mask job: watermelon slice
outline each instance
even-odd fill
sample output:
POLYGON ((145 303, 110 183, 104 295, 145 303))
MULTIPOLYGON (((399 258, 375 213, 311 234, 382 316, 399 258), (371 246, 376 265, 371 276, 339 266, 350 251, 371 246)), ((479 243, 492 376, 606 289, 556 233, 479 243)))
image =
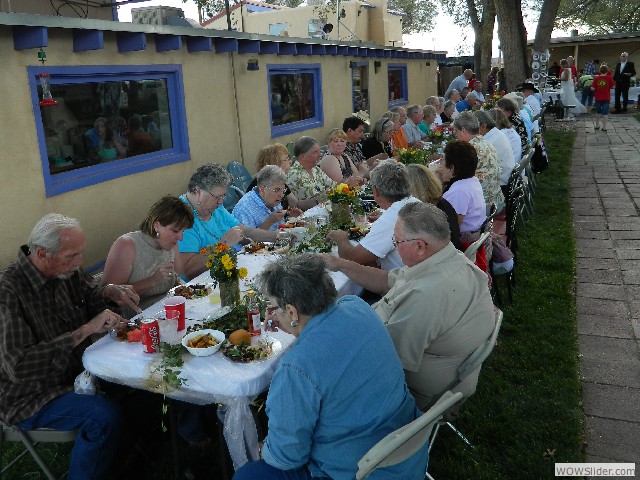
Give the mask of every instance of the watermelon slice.
POLYGON ((142 332, 141 330, 136 328, 128 332, 127 337, 128 342, 132 343, 136 342, 140 342, 142 338, 142 332))

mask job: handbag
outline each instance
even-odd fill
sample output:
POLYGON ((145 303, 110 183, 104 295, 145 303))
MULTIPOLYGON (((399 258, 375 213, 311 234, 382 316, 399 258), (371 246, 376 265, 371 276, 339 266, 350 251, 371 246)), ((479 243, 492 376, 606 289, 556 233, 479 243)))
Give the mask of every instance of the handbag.
POLYGON ((548 168, 549 162, 545 147, 543 142, 541 138, 539 143, 535 147, 534 152, 531 158, 531 166, 534 173, 540 173, 548 168))

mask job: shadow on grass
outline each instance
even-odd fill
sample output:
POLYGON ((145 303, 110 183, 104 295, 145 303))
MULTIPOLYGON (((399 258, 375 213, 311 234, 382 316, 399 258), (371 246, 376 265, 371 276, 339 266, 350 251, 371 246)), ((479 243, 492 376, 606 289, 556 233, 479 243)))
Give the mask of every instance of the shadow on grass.
MULTIPOLYGON (((554 462, 579 462, 583 460, 584 431, 581 388, 579 377, 575 290, 575 245, 571 211, 569 176, 575 133, 548 131, 545 137, 550 162, 549 169, 538 176, 534 215, 518 231, 518 254, 517 281, 513 304, 504 307, 505 317, 496 348, 482 370, 477 392, 464 406, 456 425, 475 445, 475 449, 469 448, 447 428, 441 430, 431 455, 429 471, 437 479, 469 479, 480 480, 543 479, 554 478, 554 462)), ((508 298, 504 290, 501 298, 508 298)))

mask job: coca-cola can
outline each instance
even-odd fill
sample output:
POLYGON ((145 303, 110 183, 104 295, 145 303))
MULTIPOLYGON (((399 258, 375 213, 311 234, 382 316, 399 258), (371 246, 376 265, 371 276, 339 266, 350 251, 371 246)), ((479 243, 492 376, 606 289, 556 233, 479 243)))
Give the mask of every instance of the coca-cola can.
POLYGON ((142 334, 142 341, 143 351, 146 353, 157 353, 160 342, 160 334, 158 321, 152 318, 145 318, 140 321, 142 334))

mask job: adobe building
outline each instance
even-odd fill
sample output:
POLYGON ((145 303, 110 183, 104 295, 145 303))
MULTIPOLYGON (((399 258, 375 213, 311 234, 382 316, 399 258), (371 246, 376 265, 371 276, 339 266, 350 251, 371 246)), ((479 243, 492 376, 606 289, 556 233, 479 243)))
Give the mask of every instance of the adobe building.
POLYGON ((222 30, 114 22, 112 8, 87 7, 85 19, 60 8, 58 17, 48 1, 0 1, 1 114, 0 165, 0 199, 3 203, 0 268, 12 261, 35 223, 48 211, 79 218, 87 234, 86 268, 99 269, 113 241, 121 234, 137 229, 152 204, 165 194, 183 194, 193 170, 204 163, 240 161, 254 174, 256 153, 263 145, 290 142, 307 134, 325 143, 326 135, 357 108, 366 109, 374 121, 392 106, 421 103, 436 92, 436 67, 444 52, 413 50, 366 42, 336 41, 319 38, 284 37, 222 30), (95 139, 107 121, 110 140, 97 148, 95 139), (15 9, 7 13, 9 3, 15 9))

